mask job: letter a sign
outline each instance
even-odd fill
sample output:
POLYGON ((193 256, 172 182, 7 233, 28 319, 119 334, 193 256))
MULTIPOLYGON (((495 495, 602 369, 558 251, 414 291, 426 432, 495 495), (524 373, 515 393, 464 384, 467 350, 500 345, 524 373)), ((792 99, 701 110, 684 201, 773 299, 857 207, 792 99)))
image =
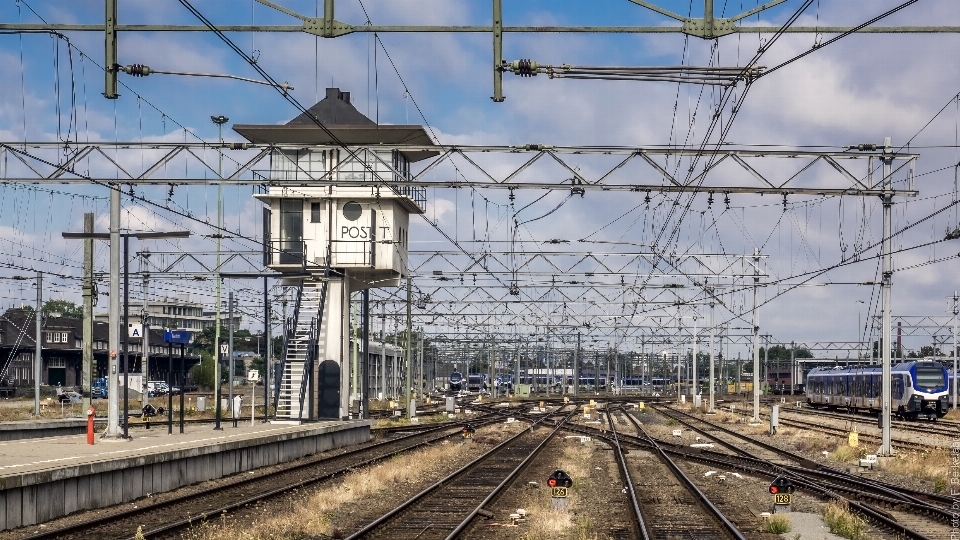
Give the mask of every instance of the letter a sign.
POLYGON ((135 324, 128 324, 128 337, 133 338, 142 338, 142 326, 135 324))

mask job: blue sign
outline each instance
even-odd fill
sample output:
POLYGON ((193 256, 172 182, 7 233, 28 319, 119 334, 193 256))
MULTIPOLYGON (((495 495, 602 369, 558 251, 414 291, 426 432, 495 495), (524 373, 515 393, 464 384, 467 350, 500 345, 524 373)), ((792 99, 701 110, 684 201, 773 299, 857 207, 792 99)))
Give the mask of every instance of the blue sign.
POLYGON ((164 330, 164 342, 171 343, 189 344, 193 335, 188 331, 180 330, 164 330))

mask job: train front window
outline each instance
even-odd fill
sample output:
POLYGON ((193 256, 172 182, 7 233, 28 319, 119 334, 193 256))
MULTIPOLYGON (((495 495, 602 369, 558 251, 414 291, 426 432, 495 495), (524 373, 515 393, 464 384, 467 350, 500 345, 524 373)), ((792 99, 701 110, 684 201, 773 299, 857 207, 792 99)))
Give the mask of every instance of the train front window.
POLYGON ((925 388, 937 388, 942 387, 945 383, 945 379, 942 368, 935 366, 918 366, 916 370, 916 382, 917 386, 925 388))

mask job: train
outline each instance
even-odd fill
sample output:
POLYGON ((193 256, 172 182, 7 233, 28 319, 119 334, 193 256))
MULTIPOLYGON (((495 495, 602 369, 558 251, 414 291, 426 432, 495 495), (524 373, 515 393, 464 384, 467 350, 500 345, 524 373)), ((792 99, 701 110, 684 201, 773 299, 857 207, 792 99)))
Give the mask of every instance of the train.
POLYGON ((464 381, 463 374, 457 371, 453 371, 450 375, 448 379, 449 391, 453 392, 457 392, 463 389, 464 381))
MULTIPOLYGON (((930 361, 914 361, 897 364, 891 368, 892 384, 892 412, 904 419, 915 419, 925 415, 928 419, 940 418, 946 415, 949 407, 948 396, 948 371, 941 363, 930 361)), ((881 400, 881 366, 843 368, 815 368, 807 374, 805 386, 805 396, 810 407, 842 408, 879 412, 881 400)))
POLYGON ((486 374, 468 374, 466 390, 470 392, 480 393, 489 391, 489 376, 486 374))

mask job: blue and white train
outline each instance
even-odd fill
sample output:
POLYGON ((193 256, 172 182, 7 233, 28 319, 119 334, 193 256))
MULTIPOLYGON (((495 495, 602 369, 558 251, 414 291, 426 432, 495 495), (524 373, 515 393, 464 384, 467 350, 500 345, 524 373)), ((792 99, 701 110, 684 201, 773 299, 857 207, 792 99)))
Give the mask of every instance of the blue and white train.
POLYGON ((448 381, 448 389, 452 392, 458 392, 463 389, 464 379, 463 374, 457 371, 453 371, 449 376, 448 381))
MULTIPOLYGON (((881 396, 881 366, 838 368, 827 369, 817 368, 810 371, 806 378, 805 394, 807 403, 812 407, 843 408, 876 412, 880 410, 881 396)), ((917 361, 898 364, 891 367, 892 383, 892 412, 905 419, 915 419, 925 415, 928 419, 944 417, 948 410, 948 372, 941 363, 930 361, 917 361)))

